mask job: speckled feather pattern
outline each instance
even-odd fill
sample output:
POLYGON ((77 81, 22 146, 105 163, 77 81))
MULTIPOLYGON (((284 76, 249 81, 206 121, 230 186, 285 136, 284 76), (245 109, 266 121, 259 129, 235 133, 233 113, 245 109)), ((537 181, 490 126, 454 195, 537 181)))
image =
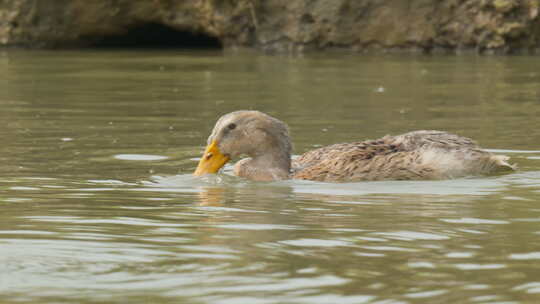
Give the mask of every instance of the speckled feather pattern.
POLYGON ((291 177, 295 179, 300 179, 337 182, 371 180, 398 180, 443 179, 490 173, 499 169, 513 169, 504 156, 496 156, 491 153, 480 149, 476 143, 471 139, 440 131, 427 131, 423 130, 411 132, 397 136, 386 136, 380 139, 351 143, 335 144, 307 152, 293 161, 291 177))

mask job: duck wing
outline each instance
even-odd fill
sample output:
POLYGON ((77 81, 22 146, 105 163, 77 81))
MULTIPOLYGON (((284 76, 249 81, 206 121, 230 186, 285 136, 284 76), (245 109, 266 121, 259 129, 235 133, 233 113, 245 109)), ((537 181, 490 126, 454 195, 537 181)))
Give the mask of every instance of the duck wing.
POLYGON ((396 136, 386 136, 377 140, 370 140, 362 142, 335 144, 307 152, 293 161, 293 167, 292 178, 321 181, 335 181, 388 180, 408 180, 453 178, 463 176, 489 173, 500 167, 515 169, 505 161, 509 158, 502 156, 497 156, 480 149, 474 141, 468 138, 440 131, 430 131, 422 130, 411 132, 396 136))
POLYGON ((402 149, 406 151, 411 151, 423 148, 435 148, 447 150, 466 149, 474 149, 479 148, 476 142, 469 138, 442 131, 430 130, 419 130, 410 132, 396 136, 387 136, 382 138, 393 144, 402 146, 402 149))
POLYGON ((382 179, 376 172, 374 164, 379 162, 380 157, 388 158, 403 151, 403 146, 393 144, 391 141, 392 137, 387 136, 378 140, 372 140, 361 142, 335 144, 310 151, 305 153, 293 161, 292 165, 293 169, 292 177, 296 179, 302 179, 322 181, 340 181, 363 180, 373 180, 382 179))

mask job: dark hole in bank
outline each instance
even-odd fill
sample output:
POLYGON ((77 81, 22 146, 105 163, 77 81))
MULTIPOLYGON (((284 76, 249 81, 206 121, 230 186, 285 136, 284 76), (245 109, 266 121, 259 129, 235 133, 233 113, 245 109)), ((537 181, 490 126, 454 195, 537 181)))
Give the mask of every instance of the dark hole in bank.
POLYGON ((90 46, 101 48, 166 48, 174 48, 217 49, 222 48, 222 44, 217 38, 201 33, 195 33, 188 31, 177 30, 173 28, 157 23, 149 23, 130 28, 127 32, 122 34, 93 38, 94 42, 90 46))

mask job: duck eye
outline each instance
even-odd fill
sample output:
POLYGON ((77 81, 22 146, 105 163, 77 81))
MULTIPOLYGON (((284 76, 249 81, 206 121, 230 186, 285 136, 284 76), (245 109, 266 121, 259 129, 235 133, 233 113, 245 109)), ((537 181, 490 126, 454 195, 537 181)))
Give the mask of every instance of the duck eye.
POLYGON ((228 129, 232 130, 236 128, 238 126, 236 124, 232 123, 228 125, 228 129))

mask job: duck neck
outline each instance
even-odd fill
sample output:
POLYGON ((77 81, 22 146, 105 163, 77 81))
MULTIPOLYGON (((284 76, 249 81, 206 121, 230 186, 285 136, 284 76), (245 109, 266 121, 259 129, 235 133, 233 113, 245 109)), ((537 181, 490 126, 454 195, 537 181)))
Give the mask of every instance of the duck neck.
POLYGON ((250 158, 239 161, 235 166, 235 175, 258 181, 269 181, 289 179, 290 177, 290 169, 291 165, 290 154, 287 153, 278 149, 271 150, 267 150, 264 154, 254 155, 250 158))
POLYGON ((263 170, 268 171, 273 174, 278 174, 279 178, 273 178, 276 179, 285 179, 289 177, 291 165, 291 158, 290 154, 278 148, 274 148, 274 149, 267 151, 263 154, 257 155, 251 159, 254 166, 263 170))

